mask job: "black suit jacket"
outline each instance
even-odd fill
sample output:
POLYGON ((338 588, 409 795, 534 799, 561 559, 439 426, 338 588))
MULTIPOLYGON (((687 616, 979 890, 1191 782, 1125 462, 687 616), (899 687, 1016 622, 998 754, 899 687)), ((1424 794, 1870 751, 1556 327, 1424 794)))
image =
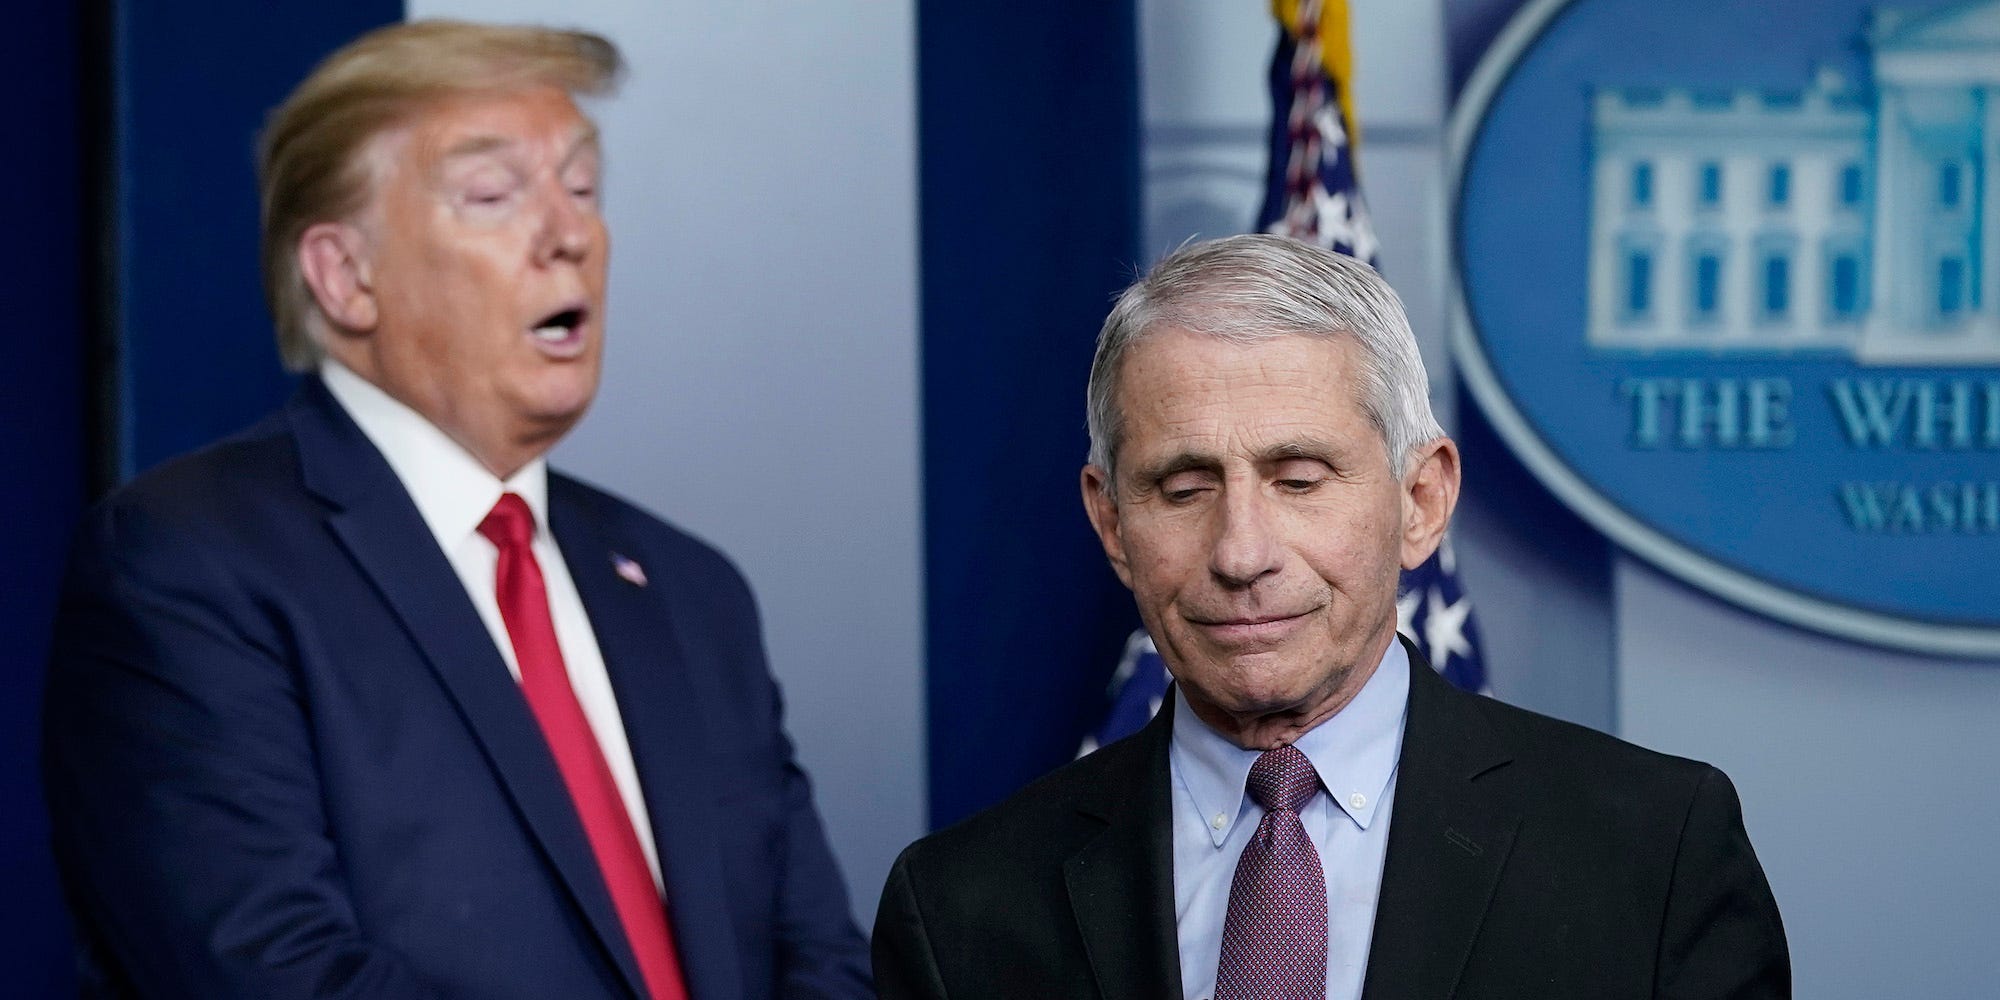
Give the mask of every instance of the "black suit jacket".
MULTIPOLYGON (((1743 827, 1735 791, 1723 773, 1704 764, 1648 752, 1604 735, 1453 689, 1412 649, 1408 714, 1364 992, 1366 1000, 1440 1000, 1444 998, 1757 998, 1789 996, 1789 959, 1778 911, 1743 827)), ((878 989, 883 1000, 1045 997, 1153 1000, 1180 995, 1180 980, 1174 912, 1168 753, 1172 702, 1142 732, 1057 770, 990 811, 911 845, 896 862, 885 889, 875 928, 874 957, 878 989)))
MULTIPOLYGON (((284 410, 254 429, 142 476, 90 512, 79 534, 59 613, 44 714, 45 778, 59 867, 80 934, 86 996, 278 999, 303 997, 634 998, 643 992, 634 960, 567 790, 527 704, 449 562, 391 468, 317 378, 308 378, 284 410)), ((553 472, 549 480, 549 522, 600 644, 645 797, 684 974, 694 1000, 867 996, 866 951, 781 720, 750 591, 720 553, 621 501, 553 472), (623 559, 643 566, 645 583, 617 571, 623 559)))

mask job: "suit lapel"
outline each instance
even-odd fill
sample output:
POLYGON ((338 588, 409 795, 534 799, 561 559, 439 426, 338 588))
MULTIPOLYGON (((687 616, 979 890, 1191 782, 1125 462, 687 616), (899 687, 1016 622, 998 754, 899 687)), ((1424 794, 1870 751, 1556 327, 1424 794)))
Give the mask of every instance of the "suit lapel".
POLYGON ((393 471, 316 377, 308 377, 288 407, 306 487, 333 507, 326 522, 420 648, 429 665, 459 709, 513 803, 633 992, 643 994, 638 970, 574 806, 534 718, 457 575, 393 471))
POLYGON ((1511 847, 1520 818, 1518 809, 1483 790, 1476 779, 1512 759, 1468 694, 1452 689, 1407 642, 1412 680, 1386 856, 1363 995, 1368 1000, 1442 1000, 1453 993, 1511 847))
POLYGON ((550 481, 550 523, 592 624, 614 690, 647 806, 654 842, 657 847, 676 947, 693 998, 737 997, 743 990, 716 827, 716 786, 708 777, 702 708, 673 619, 667 567, 648 567, 663 577, 646 583, 642 568, 634 580, 618 572, 618 561, 639 550, 604 534, 600 519, 591 518, 575 485, 552 474, 550 481))
POLYGON ((1168 756, 1174 702, 1170 699, 1135 740, 1096 751, 1101 754, 1118 754, 1107 770, 1104 799, 1081 804, 1082 811, 1105 824, 1102 830, 1064 863, 1065 882, 1102 1000, 1147 1000, 1180 994, 1180 976, 1177 933, 1172 903, 1174 897, 1168 756))

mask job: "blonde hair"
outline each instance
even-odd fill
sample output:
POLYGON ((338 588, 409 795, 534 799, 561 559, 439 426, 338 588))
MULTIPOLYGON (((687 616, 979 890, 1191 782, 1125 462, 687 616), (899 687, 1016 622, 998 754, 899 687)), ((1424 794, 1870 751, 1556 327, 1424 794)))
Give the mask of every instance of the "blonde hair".
POLYGON ((386 26, 359 37, 323 60, 269 116, 258 143, 257 158, 261 208, 261 267, 266 296, 275 321, 280 354, 288 371, 314 368, 323 353, 310 327, 319 310, 297 264, 297 246, 304 232, 315 223, 352 217, 368 203, 373 177, 362 154, 373 138, 400 125, 427 106, 456 96, 554 86, 575 95, 603 94, 612 89, 623 67, 618 51, 609 40, 591 33, 535 27, 486 25, 446 20, 428 20, 386 26))

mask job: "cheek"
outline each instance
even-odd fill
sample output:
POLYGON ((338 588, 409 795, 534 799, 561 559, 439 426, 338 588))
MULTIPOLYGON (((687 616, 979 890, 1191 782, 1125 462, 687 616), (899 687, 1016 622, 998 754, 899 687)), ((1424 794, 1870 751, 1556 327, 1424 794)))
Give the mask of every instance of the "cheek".
POLYGON ((1126 558, 1134 578, 1133 587, 1137 593, 1172 591, 1185 583, 1190 573, 1200 572, 1205 564, 1205 553, 1202 549, 1200 525, 1189 518, 1161 517, 1157 511, 1149 511, 1134 517, 1128 516, 1121 533, 1126 558))
POLYGON ((1177 588, 1175 562, 1162 553, 1150 550, 1134 550, 1128 547, 1127 552, 1129 570, 1132 576, 1131 587, 1136 598, 1143 604, 1169 595, 1177 588))
POLYGON ((1396 518, 1375 513, 1334 520, 1316 520, 1301 524, 1293 537, 1299 541, 1296 551, 1325 582, 1344 590, 1372 586, 1382 577, 1396 573, 1400 569, 1401 547, 1396 518))
POLYGON ((610 232, 600 216, 593 229, 593 245, 598 251, 590 256, 588 270, 601 284, 606 271, 612 242, 610 232))
POLYGON ((1327 503, 1304 512, 1314 523, 1307 528, 1317 537, 1343 539, 1342 547, 1361 548, 1397 535, 1403 514, 1402 496, 1393 487, 1380 489, 1372 487, 1365 491, 1357 491, 1330 498, 1327 503))

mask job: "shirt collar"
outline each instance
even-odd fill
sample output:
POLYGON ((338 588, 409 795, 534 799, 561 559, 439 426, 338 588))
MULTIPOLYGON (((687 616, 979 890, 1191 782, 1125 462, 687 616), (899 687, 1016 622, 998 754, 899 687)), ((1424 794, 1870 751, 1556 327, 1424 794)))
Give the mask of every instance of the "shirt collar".
MULTIPOLYGON (((1399 762, 1410 679, 1408 655, 1399 641, 1391 641, 1375 671, 1354 699, 1334 715, 1300 736, 1296 744, 1312 763, 1335 805, 1363 830, 1369 826, 1399 762)), ((1197 819, 1218 848, 1226 841, 1249 800, 1246 789, 1248 772, 1261 751, 1240 749, 1193 714, 1177 684, 1171 749, 1177 770, 1198 814, 1197 819)))
POLYGON ((534 516, 538 536, 547 530, 547 465, 544 457, 537 457, 505 481, 493 475, 477 459, 425 417, 336 361, 325 359, 319 372, 329 391, 389 463, 442 548, 449 553, 475 531, 504 492, 521 494, 534 516))

